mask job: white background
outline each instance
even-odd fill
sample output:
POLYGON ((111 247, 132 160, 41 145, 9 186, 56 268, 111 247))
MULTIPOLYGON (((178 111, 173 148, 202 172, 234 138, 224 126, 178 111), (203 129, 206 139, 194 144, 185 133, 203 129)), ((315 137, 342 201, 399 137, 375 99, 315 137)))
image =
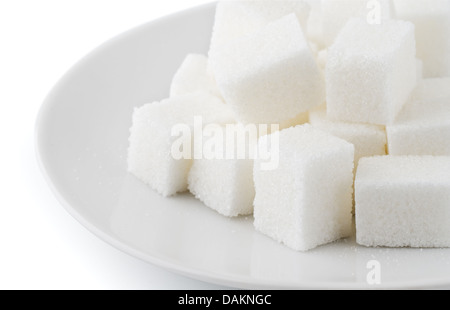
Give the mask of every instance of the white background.
POLYGON ((11 0, 0 0, 0 164, 0 289, 215 289, 219 287, 178 276, 119 252, 93 235, 69 216, 52 195, 41 175, 36 163, 33 137, 36 115, 47 93, 62 75, 83 56, 105 41, 129 29, 152 20, 190 7, 209 2, 209 0, 11 0))

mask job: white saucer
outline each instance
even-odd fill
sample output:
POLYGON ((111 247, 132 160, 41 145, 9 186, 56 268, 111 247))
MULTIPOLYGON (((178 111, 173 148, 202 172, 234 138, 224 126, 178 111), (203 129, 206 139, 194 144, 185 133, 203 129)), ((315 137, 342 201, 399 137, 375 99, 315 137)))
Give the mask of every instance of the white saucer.
POLYGON ((171 78, 187 53, 195 52, 206 53, 208 46, 214 15, 214 5, 207 5, 150 23, 123 34, 103 45, 81 61, 58 83, 44 103, 37 124, 37 146, 39 161, 50 186, 65 208, 82 224, 105 241, 125 252, 149 262, 190 277, 219 284, 244 288, 422 288, 450 286, 450 249, 370 249, 357 246, 354 240, 346 240, 305 253, 297 253, 254 231, 251 218, 227 219, 210 210, 187 194, 170 199, 162 198, 126 172, 126 152, 133 108, 167 97, 171 78), (371 287, 367 282, 367 262, 377 260, 381 265, 381 285, 371 287))

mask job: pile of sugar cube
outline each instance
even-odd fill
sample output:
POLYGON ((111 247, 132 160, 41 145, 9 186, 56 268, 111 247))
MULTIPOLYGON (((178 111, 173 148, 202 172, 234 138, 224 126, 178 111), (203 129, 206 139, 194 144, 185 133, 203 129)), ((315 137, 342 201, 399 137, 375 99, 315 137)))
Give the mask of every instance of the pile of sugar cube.
MULTIPOLYGON (((210 48, 207 55, 189 54, 173 78, 169 98, 135 109, 129 142, 128 168, 131 173, 165 197, 188 191, 210 208, 227 217, 253 215, 255 230, 297 251, 306 251, 350 236, 355 215, 357 244, 371 247, 450 247, 450 0, 255 0, 251 1, 220 1, 217 6, 210 48), (277 140, 277 167, 263 170, 264 157, 237 157, 198 158, 193 154, 201 139, 190 133, 179 146, 177 132, 195 132, 200 117, 204 126, 211 124, 223 129, 231 124, 254 125, 275 124, 279 128, 259 135, 254 148, 274 150, 277 140), (182 151, 183 157, 173 156, 174 145, 182 151)), ((220 151, 225 153, 235 145, 226 144, 220 151)))

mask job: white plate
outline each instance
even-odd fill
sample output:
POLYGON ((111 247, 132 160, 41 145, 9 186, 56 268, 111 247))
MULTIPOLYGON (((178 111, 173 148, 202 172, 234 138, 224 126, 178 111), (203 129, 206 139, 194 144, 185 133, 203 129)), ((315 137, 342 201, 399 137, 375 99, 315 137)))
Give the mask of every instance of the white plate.
POLYGON ((252 227, 252 218, 228 219, 220 216, 186 194, 170 199, 162 198, 126 172, 126 152, 133 108, 149 102, 167 97, 171 78, 186 54, 192 52, 206 53, 213 21, 214 5, 207 5, 150 23, 128 32, 105 44, 78 63, 56 86, 45 101, 37 122, 37 146, 39 161, 48 181, 54 192, 65 207, 78 221, 102 239, 121 250, 149 262, 190 277, 219 284, 243 288, 372 288, 367 283, 367 263, 373 259, 381 262, 381 288, 411 288, 442 287, 450 285, 450 249, 369 249, 357 246, 353 239, 321 247, 308 253, 297 253, 255 232, 252 227))

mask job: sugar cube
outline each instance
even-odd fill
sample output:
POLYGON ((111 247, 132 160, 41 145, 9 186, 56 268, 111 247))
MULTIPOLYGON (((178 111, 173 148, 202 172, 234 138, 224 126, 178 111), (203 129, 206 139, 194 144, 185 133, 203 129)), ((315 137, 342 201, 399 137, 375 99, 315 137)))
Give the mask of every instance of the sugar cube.
POLYGON ((305 0, 310 6, 311 10, 308 18, 306 34, 309 40, 314 43, 320 47, 324 46, 323 34, 322 29, 322 17, 321 0, 305 0))
POLYGON ((328 54, 327 48, 323 50, 319 51, 317 55, 317 62, 320 68, 323 70, 326 68, 326 65, 328 54))
POLYGON ((319 52, 319 47, 316 43, 309 41, 308 44, 309 42, 309 46, 313 54, 313 55, 317 57, 317 56, 319 52))
POLYGON ((291 1, 282 0, 274 1, 270 0, 236 1, 220 1, 217 5, 209 56, 214 58, 214 51, 229 43, 234 40, 244 36, 249 35, 259 30, 271 22, 291 13, 295 13, 304 30, 306 29, 310 8, 308 4, 301 0, 295 0, 291 1))
POLYGON ((377 155, 386 155, 387 144, 387 140, 385 128, 381 126, 368 124, 340 122, 330 120, 327 116, 326 106, 311 110, 309 116, 309 123, 315 128, 321 130, 346 141, 353 144, 355 148, 355 163, 354 176, 360 159, 364 157, 369 157, 377 155))
POLYGON ((176 73, 172 81, 170 92, 170 96, 173 97, 189 94, 202 91, 216 96, 220 98, 221 96, 213 77, 208 74, 208 60, 206 56, 198 54, 188 54, 186 57, 181 66, 176 73))
POLYGON ((225 216, 232 217, 243 215, 249 215, 253 213, 253 202, 255 194, 253 179, 253 160, 249 159, 195 159, 188 178, 189 189, 196 198, 205 203, 205 205, 225 216))
POLYGON ((394 124, 390 125, 386 127, 388 138, 388 146, 389 154, 394 155, 450 155, 450 78, 437 78, 433 79, 424 79, 413 93, 407 104, 403 108, 394 124))
POLYGON ((355 148, 355 166, 357 166, 360 159, 364 157, 369 157, 377 155, 386 155, 387 138, 385 128, 381 126, 368 124, 357 123, 339 122, 330 120, 327 116, 326 108, 321 107, 310 111, 309 118, 310 124, 315 128, 326 132, 353 144, 355 148))
POLYGON ((274 21, 285 16, 293 13, 297 18, 299 23, 301 24, 302 28, 306 30, 308 19, 310 12, 310 5, 304 0, 279 0, 275 1, 271 0, 252 0, 248 1, 240 1, 245 8, 247 13, 256 15, 260 21, 260 25, 264 26, 270 22, 274 21))
POLYGON ((325 87, 323 77, 316 63, 307 41, 304 36, 297 18, 293 13, 267 25, 261 30, 254 34, 234 41, 222 47, 211 61, 217 83, 225 100, 234 112, 238 121, 244 123, 269 124, 282 122, 291 119, 297 115, 323 103, 325 98, 325 87))
POLYGON ((321 26, 323 40, 326 46, 332 45, 340 32, 346 24, 351 18, 362 18, 368 22, 376 24, 392 18, 394 14, 393 5, 391 0, 379 0, 375 1, 361 0, 322 0, 321 9, 322 14, 321 16, 322 28, 321 26))
POLYGON ((306 251, 337 240, 349 236, 351 232, 352 213, 352 195, 354 147, 349 143, 318 130, 313 129, 309 124, 288 129, 260 138, 258 145, 259 149, 268 149, 272 152, 279 151, 279 165, 276 170, 261 170, 261 163, 265 162, 262 158, 255 159, 254 176, 256 194, 254 204, 254 225, 257 230, 297 251, 306 251), (279 142, 279 148, 272 144, 273 134, 279 142))
POLYGON ((417 78, 418 84, 424 78, 424 74, 423 61, 419 59, 416 59, 417 73, 417 78))
POLYGON ((383 156, 379 157, 365 158, 360 161, 355 183, 356 199, 356 218, 357 240, 358 244, 366 246, 405 247, 450 247, 450 157, 383 156))
POLYGON ((415 101, 432 102, 441 99, 446 100, 450 103, 450 76, 445 78, 437 78, 423 79, 418 85, 418 86, 411 95, 410 100, 415 101))
MULTIPOLYGON (((138 178, 164 196, 170 196, 187 190, 187 179, 189 170, 192 164, 192 155, 179 159, 174 157, 172 151, 174 144, 180 137, 172 135, 172 129, 178 125, 185 125, 192 129, 195 117, 202 117, 202 124, 216 123, 221 124, 233 123, 234 119, 227 106, 218 98, 206 93, 195 93, 188 95, 176 97, 146 105, 135 110, 133 116, 133 122, 130 132, 128 156, 128 170, 138 178)), ((188 133, 193 137, 193 129, 188 133)))
POLYGON ((414 26, 412 23, 403 21, 386 21, 379 25, 369 25, 364 19, 351 19, 346 25, 337 38, 333 46, 328 49, 328 56, 326 70, 327 100, 329 116, 334 119, 344 121, 384 125, 392 123, 417 83, 417 73, 415 51, 414 26))
POLYGON ((413 22, 416 30, 417 52, 418 57, 424 62, 424 77, 428 78, 437 77, 450 76, 450 0, 394 0, 397 18, 413 22))

